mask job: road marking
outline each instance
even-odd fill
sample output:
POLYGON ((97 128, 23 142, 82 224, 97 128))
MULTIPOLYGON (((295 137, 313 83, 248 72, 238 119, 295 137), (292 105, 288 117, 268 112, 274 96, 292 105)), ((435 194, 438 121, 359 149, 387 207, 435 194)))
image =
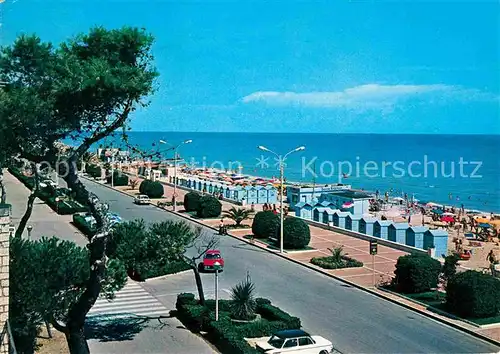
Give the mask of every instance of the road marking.
POLYGON ((110 301, 106 299, 98 299, 95 304, 89 312, 87 316, 90 320, 93 317, 100 316, 114 318, 124 318, 138 316, 154 317, 161 316, 169 316, 169 310, 153 296, 136 283, 129 281, 124 287, 124 288, 116 293, 114 299, 110 301))

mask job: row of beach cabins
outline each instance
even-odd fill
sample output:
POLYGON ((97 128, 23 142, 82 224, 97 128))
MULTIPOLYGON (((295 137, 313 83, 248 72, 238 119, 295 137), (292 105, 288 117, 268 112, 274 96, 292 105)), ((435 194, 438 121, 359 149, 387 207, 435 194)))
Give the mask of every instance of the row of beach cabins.
POLYGON ((407 223, 397 223, 390 221, 376 219, 372 216, 354 215, 350 212, 334 209, 334 204, 326 201, 314 204, 312 203, 302 203, 295 208, 295 213, 297 217, 307 219, 367 235, 409 246, 427 250, 434 247, 436 256, 447 255, 448 247, 448 231, 441 229, 429 229, 423 226, 411 226, 407 223))

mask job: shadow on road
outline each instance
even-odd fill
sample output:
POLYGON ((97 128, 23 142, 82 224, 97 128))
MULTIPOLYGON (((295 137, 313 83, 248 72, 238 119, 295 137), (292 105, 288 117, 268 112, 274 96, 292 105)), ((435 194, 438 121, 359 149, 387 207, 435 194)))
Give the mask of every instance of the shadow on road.
POLYGON ((245 250, 257 252, 263 253, 267 253, 267 251, 261 249, 247 244, 246 243, 242 243, 237 245, 232 246, 232 248, 244 249, 245 250))
POLYGON ((87 319, 85 327, 85 336, 87 340, 95 339, 101 342, 122 341, 127 341, 132 339, 145 328, 157 329, 161 329, 169 325, 161 321, 161 317, 147 317, 130 315, 130 317, 116 318, 111 318, 104 316, 97 316, 87 319), (156 324, 153 320, 157 320, 156 324))

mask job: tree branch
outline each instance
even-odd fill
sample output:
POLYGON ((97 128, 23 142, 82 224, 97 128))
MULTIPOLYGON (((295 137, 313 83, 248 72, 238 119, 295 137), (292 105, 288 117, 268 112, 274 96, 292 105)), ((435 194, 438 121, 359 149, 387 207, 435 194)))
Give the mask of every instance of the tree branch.
POLYGON ((66 334, 67 332, 67 327, 58 323, 56 319, 54 318, 53 314, 48 315, 50 316, 49 321, 56 330, 62 333, 66 334))

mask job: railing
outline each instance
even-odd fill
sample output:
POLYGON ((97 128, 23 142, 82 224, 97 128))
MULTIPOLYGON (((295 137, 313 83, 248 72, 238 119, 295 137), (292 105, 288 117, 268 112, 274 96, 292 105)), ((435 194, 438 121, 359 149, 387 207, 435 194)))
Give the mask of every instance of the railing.
POLYGON ((15 345, 10 326, 8 320, 4 323, 4 327, 0 337, 0 353, 4 354, 5 353, 13 354, 17 354, 16 348, 15 345), (8 351, 5 350, 8 349, 8 351))

